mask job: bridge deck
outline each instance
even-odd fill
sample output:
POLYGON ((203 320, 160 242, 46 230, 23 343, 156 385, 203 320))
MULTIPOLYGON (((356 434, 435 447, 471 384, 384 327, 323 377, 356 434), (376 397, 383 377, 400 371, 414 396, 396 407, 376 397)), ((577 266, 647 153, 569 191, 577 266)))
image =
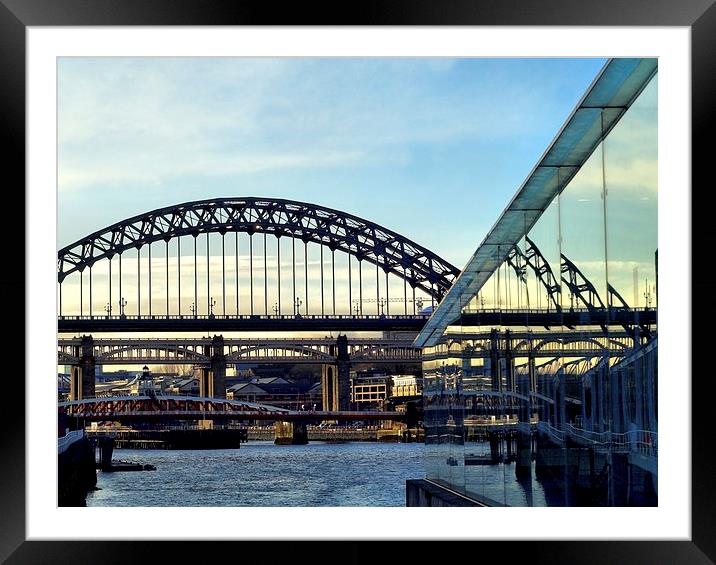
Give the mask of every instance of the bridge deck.
POLYGON ((325 316, 283 316, 255 315, 251 316, 119 316, 58 316, 58 332, 88 332, 159 331, 322 331, 419 331, 426 322, 428 315, 351 316, 347 315, 325 316))

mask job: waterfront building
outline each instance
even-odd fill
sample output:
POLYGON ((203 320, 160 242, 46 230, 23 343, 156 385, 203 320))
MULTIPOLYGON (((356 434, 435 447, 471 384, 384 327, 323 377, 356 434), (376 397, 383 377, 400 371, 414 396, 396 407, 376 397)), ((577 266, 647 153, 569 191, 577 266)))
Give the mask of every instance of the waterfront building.
POLYGON ((367 410, 384 410, 386 402, 391 393, 391 377, 383 374, 369 374, 354 373, 350 381, 351 393, 351 401, 356 410, 362 411, 367 410))
POLYGON ((199 396, 199 385, 198 378, 194 377, 186 377, 175 380, 172 384, 168 386, 166 392, 171 395, 199 396))
POLYGON ((418 397, 422 395, 422 390, 423 384, 422 377, 413 375, 394 375, 391 377, 392 381, 392 391, 391 398, 414 397, 418 397))
POLYGON ((414 343, 423 348, 424 406, 426 445, 426 475, 432 495, 422 495, 418 484, 408 481, 408 504, 425 504, 442 487, 480 504, 615 505, 656 505, 658 499, 657 342, 657 61, 653 59, 613 59, 607 63, 479 246, 414 343), (504 473, 492 473, 490 466, 505 465, 504 473))
POLYGON ((321 407, 322 397, 320 383, 295 382, 279 377, 270 377, 266 378, 255 378, 248 382, 238 383, 227 388, 226 398, 230 400, 237 400, 260 403, 266 405, 275 406, 292 410, 310 410, 315 406, 317 410, 321 407))

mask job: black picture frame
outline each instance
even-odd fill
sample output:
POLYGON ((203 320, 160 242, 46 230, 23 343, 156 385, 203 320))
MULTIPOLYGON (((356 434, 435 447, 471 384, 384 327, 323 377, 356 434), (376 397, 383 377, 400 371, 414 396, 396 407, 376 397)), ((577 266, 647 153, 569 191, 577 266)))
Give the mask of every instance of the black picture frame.
MULTIPOLYGON (((704 184, 701 191, 683 187, 684 198, 692 197, 692 300, 698 300, 698 314, 692 321, 692 349, 696 353, 710 351, 708 322, 714 319, 713 286, 706 268, 714 239, 709 235, 712 182, 706 175, 707 152, 716 114, 710 106, 716 101, 716 8, 711 0, 603 0, 589 3, 564 0, 480 1, 387 0, 325 6, 318 4, 288 3, 279 9, 268 2, 211 0, 0 0, 0 104, 5 218, 5 269, 0 270, 0 288, 8 335, 25 337, 24 312, 20 306, 33 298, 25 293, 25 250, 25 218, 33 211, 25 209, 25 34, 27 26, 186 25, 429 25, 689 26, 692 34, 692 168, 695 187, 704 184)), ((669 351, 683 360, 684 375, 662 375, 662 386, 688 386, 689 366, 697 377, 692 380, 692 541, 441 542, 437 550, 447 556, 486 557, 494 550, 512 561, 590 563, 712 563, 716 561, 716 498, 711 485, 716 475, 710 417, 714 395, 713 379, 705 370, 709 362, 693 363, 691 351, 669 351)), ((172 542, 25 541, 25 406, 26 398, 18 370, 9 366, 2 412, 0 491, 0 558, 10 563, 122 563, 155 559, 185 562, 193 552, 189 546, 207 542, 172 542)), ((269 551, 272 561, 295 555, 340 557, 341 562, 361 562, 396 549, 402 561, 418 558, 426 551, 421 542, 386 544, 374 549, 371 542, 345 542, 339 547, 286 544, 268 542, 213 543, 207 557, 217 560, 269 551)), ((16 358, 32 349, 29 337, 22 349, 17 345, 11 349, 16 358)), ((692 309, 687 296, 682 307, 692 309)))

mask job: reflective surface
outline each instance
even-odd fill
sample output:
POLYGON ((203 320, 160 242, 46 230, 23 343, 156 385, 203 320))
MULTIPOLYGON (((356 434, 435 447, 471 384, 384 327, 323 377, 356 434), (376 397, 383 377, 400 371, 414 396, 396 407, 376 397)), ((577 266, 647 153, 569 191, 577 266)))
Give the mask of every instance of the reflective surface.
MULTIPOLYGON (((454 325, 449 327, 437 345, 424 348, 425 409, 427 477, 470 496, 497 504, 549 506, 655 505, 657 501, 657 325, 642 323, 639 309, 656 309, 657 219, 657 77, 653 78, 576 174, 572 168, 560 165, 552 181, 561 185, 563 177, 572 179, 474 297, 464 293, 460 302, 469 304, 465 312, 525 310, 525 325, 520 327, 454 325), (559 322, 550 326, 533 325, 529 312, 582 312, 587 322, 571 327, 559 322), (628 312, 627 322, 590 322, 590 314, 628 312), (521 495, 508 487, 519 483, 521 495)), ((604 114, 589 121, 607 130, 619 108, 589 109, 604 114)), ((508 251, 494 247, 495 258, 508 251)), ((530 224, 527 210, 523 222, 530 224)))
POLYGON ((366 442, 341 444, 313 442, 303 446, 276 446, 271 442, 257 442, 244 443, 239 450, 188 451, 184 450, 115 450, 113 459, 156 465, 156 471, 98 473, 98 490, 87 495, 87 506, 398 506, 405 506, 405 480, 424 477, 423 445, 418 443, 400 444, 366 442))

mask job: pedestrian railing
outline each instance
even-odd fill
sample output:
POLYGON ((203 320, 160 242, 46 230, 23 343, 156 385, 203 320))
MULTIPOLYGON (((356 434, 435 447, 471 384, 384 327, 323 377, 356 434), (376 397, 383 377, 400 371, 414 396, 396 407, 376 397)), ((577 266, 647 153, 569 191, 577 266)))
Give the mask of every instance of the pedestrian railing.
POLYGON ((562 444, 568 438, 579 444, 601 450, 622 453, 640 453, 644 455, 657 456, 658 452, 658 433, 647 430, 632 430, 622 433, 608 432, 597 432, 577 427, 571 424, 567 424, 564 430, 554 426, 548 422, 538 422, 537 427, 538 431, 547 436, 556 443, 562 444))

